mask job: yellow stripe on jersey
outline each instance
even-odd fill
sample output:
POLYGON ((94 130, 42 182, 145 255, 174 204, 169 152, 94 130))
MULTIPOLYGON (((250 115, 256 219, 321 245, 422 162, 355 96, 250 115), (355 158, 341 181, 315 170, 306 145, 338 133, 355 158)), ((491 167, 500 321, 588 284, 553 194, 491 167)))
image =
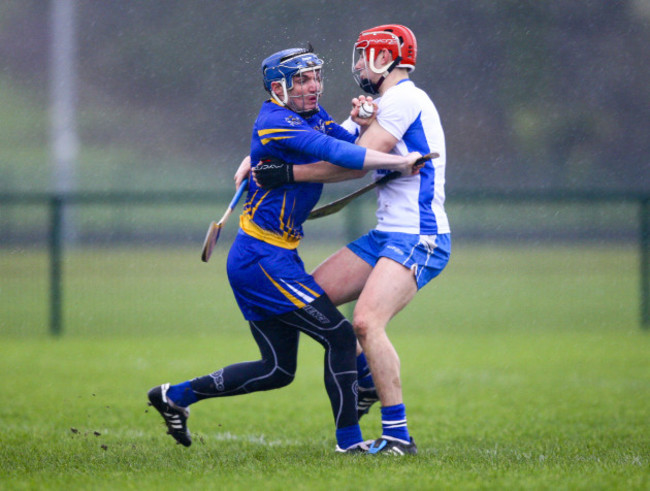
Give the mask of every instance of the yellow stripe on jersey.
POLYGON ((259 265, 263 272, 267 277, 280 292, 290 301, 299 308, 303 308, 306 304, 286 290, 269 275, 264 269, 261 265, 259 265))
POLYGON ((299 246, 300 239, 289 235, 286 233, 282 235, 264 229, 252 221, 252 220, 247 214, 242 214, 240 217, 240 227, 245 233, 257 239, 270 244, 287 249, 295 249, 299 246))
POLYGON ((282 206, 280 211, 279 222, 279 229, 288 232, 284 232, 287 236, 294 226, 293 214, 296 204, 295 199, 294 199, 291 211, 287 214, 288 218, 286 222, 285 221, 284 216, 285 218, 286 200, 287 195, 288 194, 284 193, 282 206))
POLYGON ((303 132, 307 130, 296 129, 278 128, 272 128, 258 131, 258 136, 260 137, 262 145, 266 145, 269 141, 276 140, 280 140, 295 137, 292 135, 286 135, 287 132, 303 132), (274 134, 278 136, 271 136, 266 138, 262 138, 262 137, 274 134))
POLYGON ((283 199, 282 204, 280 211, 279 218, 278 216, 279 223, 279 227, 277 227, 281 230, 285 230, 284 218, 284 214, 286 203, 286 191, 283 195, 283 199))
POLYGON ((266 129, 258 131, 258 135, 261 137, 272 133, 291 132, 303 132, 307 130, 301 129, 279 128, 269 128, 271 129, 266 129))
POLYGON ((271 141, 278 140, 293 138, 293 136, 277 136, 279 137, 274 137, 261 139, 261 144, 264 145, 271 141))
POLYGON ((270 191, 265 192, 261 197, 254 207, 251 205, 255 199, 257 193, 261 191, 258 189, 248 201, 244 206, 243 212, 251 218, 253 218, 257 210, 266 197, 270 192, 270 191))

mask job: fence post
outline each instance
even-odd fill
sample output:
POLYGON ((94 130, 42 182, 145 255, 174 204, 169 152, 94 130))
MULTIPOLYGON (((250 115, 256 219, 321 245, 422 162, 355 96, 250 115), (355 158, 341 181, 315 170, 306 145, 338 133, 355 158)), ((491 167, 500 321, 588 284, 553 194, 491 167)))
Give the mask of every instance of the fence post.
POLYGON ((57 336, 61 334, 62 328, 62 276, 61 272, 62 260, 62 229, 64 200, 62 196, 58 195, 53 195, 50 200, 50 223, 49 246, 50 270, 50 331, 52 335, 57 336))
POLYGON ((640 216, 641 223, 640 232, 640 256, 641 306, 641 324, 643 329, 650 329, 650 195, 641 199, 640 216))

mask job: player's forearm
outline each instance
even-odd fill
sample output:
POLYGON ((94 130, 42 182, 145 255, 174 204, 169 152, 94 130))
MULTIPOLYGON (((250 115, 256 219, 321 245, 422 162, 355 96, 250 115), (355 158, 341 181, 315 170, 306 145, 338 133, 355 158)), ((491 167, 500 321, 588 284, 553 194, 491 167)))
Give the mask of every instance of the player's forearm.
POLYGON ((366 173, 366 170, 356 170, 334 165, 324 161, 303 165, 295 165, 293 169, 294 181, 299 182, 310 182, 329 183, 336 182, 363 177, 366 173))
POLYGON ((414 160, 406 156, 383 153, 369 148, 366 151, 366 155, 363 164, 363 170, 383 169, 394 170, 402 170, 414 160))

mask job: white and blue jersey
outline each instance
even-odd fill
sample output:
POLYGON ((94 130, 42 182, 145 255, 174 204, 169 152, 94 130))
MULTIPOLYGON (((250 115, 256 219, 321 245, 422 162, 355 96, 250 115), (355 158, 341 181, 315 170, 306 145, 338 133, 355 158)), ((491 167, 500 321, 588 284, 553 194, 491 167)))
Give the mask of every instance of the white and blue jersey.
MULTIPOLYGON (((436 152, 440 157, 426 163, 417 175, 396 178, 377 188, 376 229, 348 245, 352 251, 373 267, 381 257, 389 258, 412 270, 419 289, 438 275, 447 265, 451 251, 450 225, 444 208, 445 194, 445 176, 446 156, 444 134, 438 113, 431 99, 409 79, 405 79, 389 89, 380 97, 373 101, 378 104, 377 123, 399 141, 391 152, 402 156, 414 151, 424 154, 436 152)), ((356 125, 349 119, 341 125, 350 131, 356 131, 356 125)), ((376 171, 375 180, 388 171, 376 171)))
MULTIPOLYGON (((406 233, 422 235, 433 235, 450 233, 449 222, 444 208, 445 194, 444 190, 446 157, 444 134, 438 113, 431 99, 409 79, 405 79, 389 89, 380 97, 374 100, 378 106, 377 121, 380 126, 399 141, 391 153, 402 155, 415 151, 425 154, 436 151, 440 156, 426 164, 417 175, 398 178, 378 187, 377 225, 376 229, 380 231, 406 233)), ((355 125, 349 120, 342 124, 349 131, 355 131, 355 125)), ((376 171, 375 180, 389 171, 376 171)))

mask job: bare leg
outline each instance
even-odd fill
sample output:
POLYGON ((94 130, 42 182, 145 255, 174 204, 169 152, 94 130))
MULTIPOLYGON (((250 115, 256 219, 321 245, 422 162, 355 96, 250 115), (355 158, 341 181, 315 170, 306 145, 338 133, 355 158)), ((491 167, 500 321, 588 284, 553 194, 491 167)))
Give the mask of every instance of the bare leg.
POLYGON ((403 403, 400 376, 400 360, 386 333, 386 327, 391 318, 406 306, 412 299, 417 291, 417 287, 413 272, 389 258, 380 258, 370 274, 360 295, 355 309, 353 323, 356 335, 366 355, 383 408, 403 403))
POLYGON ((366 262, 345 246, 328 258, 315 269, 312 274, 317 283, 323 288, 333 303, 338 306, 351 301, 356 300, 359 296, 373 268, 366 262))

